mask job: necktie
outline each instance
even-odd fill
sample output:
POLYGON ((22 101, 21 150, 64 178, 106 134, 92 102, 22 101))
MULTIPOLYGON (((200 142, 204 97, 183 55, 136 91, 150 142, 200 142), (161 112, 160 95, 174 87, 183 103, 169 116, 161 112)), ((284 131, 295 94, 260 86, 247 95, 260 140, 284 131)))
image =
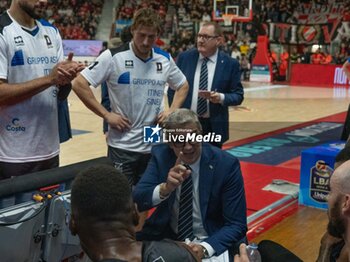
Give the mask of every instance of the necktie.
POLYGON ((183 241, 187 238, 193 239, 193 186, 191 174, 182 184, 181 188, 180 197, 179 207, 178 230, 178 240, 183 241))
MULTIPOLYGON (((208 72, 207 63, 209 59, 206 56, 203 60, 201 67, 200 76, 199 86, 199 90, 203 90, 207 91, 208 87, 208 72)), ((198 116, 201 116, 207 113, 207 100, 203 98, 199 97, 198 96, 197 108, 197 112, 198 116)))

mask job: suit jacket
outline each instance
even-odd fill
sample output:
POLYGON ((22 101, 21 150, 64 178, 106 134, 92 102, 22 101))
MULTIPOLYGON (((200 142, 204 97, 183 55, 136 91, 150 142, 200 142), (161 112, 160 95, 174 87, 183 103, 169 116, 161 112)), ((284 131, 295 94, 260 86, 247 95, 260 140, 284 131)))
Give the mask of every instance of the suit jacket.
MULTIPOLYGON (((199 192, 200 208, 203 225, 209 237, 205 241, 213 247, 217 256, 231 247, 245 236, 247 230, 246 217, 246 204, 243 180, 238 160, 235 157, 220 149, 208 144, 203 144, 200 164, 199 187, 199 192)), ((153 207, 152 200, 152 195, 156 185, 166 182, 169 170, 173 167, 176 161, 176 157, 172 149, 166 144, 153 146, 152 151, 152 157, 146 170, 136 187, 133 193, 134 200, 137 204, 140 211, 144 211, 153 207)), ((146 222, 140 236, 145 239, 151 239, 174 238, 169 234, 171 211, 173 207, 176 194, 176 190, 171 193, 169 197, 161 202, 151 216, 146 222)))
MULTIPOLYGON (((244 94, 243 87, 240 81, 240 77, 241 75, 238 61, 230 57, 222 51, 219 51, 211 90, 215 90, 220 93, 224 93, 225 97, 223 104, 219 104, 209 103, 210 116, 210 120, 213 131, 214 132, 222 135, 222 143, 229 139, 229 119, 228 106, 240 105, 244 98, 244 94)), ((199 57, 199 53, 197 49, 191 49, 180 54, 177 59, 177 65, 186 77, 189 84, 189 92, 182 106, 184 108, 191 108, 193 89, 195 71, 199 57)), ((168 100, 170 106, 174 96, 174 90, 170 89, 168 91, 168 100)))

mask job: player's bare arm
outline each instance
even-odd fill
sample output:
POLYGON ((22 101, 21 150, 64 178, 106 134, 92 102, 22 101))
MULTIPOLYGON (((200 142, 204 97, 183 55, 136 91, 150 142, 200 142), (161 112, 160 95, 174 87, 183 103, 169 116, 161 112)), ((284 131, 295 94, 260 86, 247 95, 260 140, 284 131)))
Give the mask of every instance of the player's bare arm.
POLYGON ((56 86, 65 85, 71 82, 75 78, 81 67, 77 62, 71 60, 67 60, 57 64, 52 70, 50 74, 36 79, 21 83, 13 84, 8 83, 7 79, 0 79, 0 106, 10 105, 14 104, 19 103, 41 92, 51 86, 56 85, 56 86))
POLYGON ((158 115, 157 121, 158 123, 162 123, 167 116, 176 109, 181 107, 186 98, 189 88, 188 82, 186 80, 183 85, 178 89, 175 92, 174 98, 171 107, 167 110, 166 110, 158 115))
POLYGON ((82 75, 78 75, 78 77, 74 79, 72 83, 72 87, 74 91, 84 104, 88 108, 97 115, 105 119, 110 126, 122 132, 129 130, 131 126, 130 122, 127 118, 120 115, 112 112, 108 112, 97 100, 90 88, 90 86, 88 82, 82 75))

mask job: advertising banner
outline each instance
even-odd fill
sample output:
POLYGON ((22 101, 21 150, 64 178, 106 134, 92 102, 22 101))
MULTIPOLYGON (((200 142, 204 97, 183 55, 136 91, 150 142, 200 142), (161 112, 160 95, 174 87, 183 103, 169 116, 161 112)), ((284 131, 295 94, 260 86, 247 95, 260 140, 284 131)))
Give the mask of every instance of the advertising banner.
POLYGON ((254 65, 253 63, 250 75, 250 81, 265 82, 271 82, 271 77, 269 67, 268 65, 254 65))
POLYGON ((73 52, 75 57, 78 56, 82 56, 87 57, 91 56, 92 57, 97 57, 102 48, 102 41, 98 40, 63 40, 64 55, 66 56, 71 52, 73 52))
POLYGON ((342 69, 342 65, 324 65, 302 64, 292 64, 291 70, 290 81, 290 85, 301 85, 323 87, 349 87, 350 83, 342 69))

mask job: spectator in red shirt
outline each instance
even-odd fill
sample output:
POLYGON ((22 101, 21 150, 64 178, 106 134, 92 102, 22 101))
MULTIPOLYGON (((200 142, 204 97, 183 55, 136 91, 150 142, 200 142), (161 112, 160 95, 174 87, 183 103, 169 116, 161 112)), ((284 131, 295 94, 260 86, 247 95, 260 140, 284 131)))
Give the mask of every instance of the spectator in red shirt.
POLYGON ((314 53, 311 57, 311 63, 314 64, 321 64, 321 62, 323 59, 323 53, 322 55, 321 51, 319 47, 316 52, 317 53, 314 53))
POLYGON ((329 50, 325 50, 324 54, 323 59, 321 62, 321 64, 328 64, 332 63, 333 59, 332 55, 327 51, 329 50))

